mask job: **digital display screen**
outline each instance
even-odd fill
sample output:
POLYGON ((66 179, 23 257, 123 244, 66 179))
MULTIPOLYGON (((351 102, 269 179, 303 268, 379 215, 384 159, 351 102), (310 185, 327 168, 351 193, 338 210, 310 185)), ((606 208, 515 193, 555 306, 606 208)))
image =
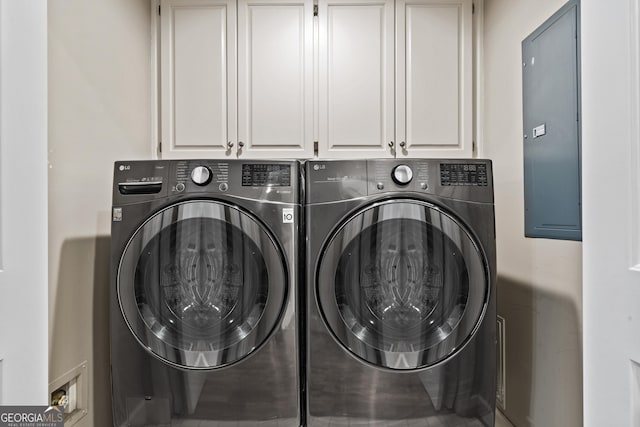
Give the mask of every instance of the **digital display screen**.
POLYGON ((462 164, 440 164, 440 177, 442 186, 488 186, 488 181, 487 168, 486 164, 460 163, 462 164))
POLYGON ((242 186, 265 187, 269 186, 282 187, 291 186, 291 165, 285 164, 269 164, 262 163, 258 164, 242 164, 242 186))

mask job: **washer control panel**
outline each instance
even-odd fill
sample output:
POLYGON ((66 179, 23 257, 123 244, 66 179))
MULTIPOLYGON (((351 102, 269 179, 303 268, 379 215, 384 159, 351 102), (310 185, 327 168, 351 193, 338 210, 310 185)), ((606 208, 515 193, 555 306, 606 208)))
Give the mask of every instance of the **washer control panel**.
POLYGON ((154 161, 121 161, 115 163, 114 174, 114 198, 122 196, 128 200, 135 199, 150 199, 162 197, 166 195, 166 185, 168 170, 167 165, 154 161))
POLYGON ((275 163, 242 163, 242 186, 259 187, 264 187, 268 186, 279 187, 283 186, 287 187, 291 185, 291 165, 275 163))
POLYGON ((174 195, 198 193, 219 194, 227 194, 250 198, 279 201, 289 201, 298 192, 294 188, 297 184, 297 163, 286 161, 240 161, 236 160, 230 161, 205 159, 207 160, 185 160, 171 161, 171 175, 172 179, 168 186, 169 193, 174 195))
POLYGON ((173 181, 169 189, 172 194, 187 192, 202 191, 206 189, 208 192, 212 188, 219 188, 225 184, 228 189, 229 175, 229 162, 206 161, 190 160, 182 160, 173 162, 173 181))
POLYGON ((114 204, 136 202, 174 196, 181 197, 239 197, 247 199, 291 203, 299 203, 298 183, 299 163, 295 161, 275 160, 266 161, 258 160, 245 161, 237 160, 194 159, 188 160, 120 161, 115 163, 113 200, 114 204))

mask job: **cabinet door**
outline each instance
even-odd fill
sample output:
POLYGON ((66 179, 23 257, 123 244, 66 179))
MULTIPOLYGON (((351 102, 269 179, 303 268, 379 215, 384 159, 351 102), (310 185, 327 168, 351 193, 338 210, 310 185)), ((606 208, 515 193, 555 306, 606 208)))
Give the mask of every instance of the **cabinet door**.
POLYGON ((394 139, 394 0, 319 0, 319 156, 324 158, 383 157, 393 156, 394 150, 388 144, 394 139))
POLYGON ((472 157, 472 0, 397 0, 396 6, 397 42, 396 135, 398 143, 397 157, 472 157))
POLYGON ((236 8, 234 0, 161 0, 161 137, 163 158, 213 157, 235 157, 235 150, 231 150, 227 143, 236 141, 236 76, 235 41, 236 8))
POLYGON ((276 3, 268 0, 238 0, 238 157, 312 158, 313 153, 313 0, 280 0, 276 3))

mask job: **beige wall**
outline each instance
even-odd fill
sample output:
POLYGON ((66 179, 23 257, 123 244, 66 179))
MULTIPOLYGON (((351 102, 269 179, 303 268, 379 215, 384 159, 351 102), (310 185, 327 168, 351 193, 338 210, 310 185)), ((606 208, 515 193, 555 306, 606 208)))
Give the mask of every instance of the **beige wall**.
POLYGON ((484 43, 484 148, 484 155, 494 161, 498 263, 498 314, 506 319, 506 414, 516 426, 569 427, 582 426, 582 310, 581 243, 557 240, 524 238, 521 53, 521 41, 564 4, 564 0, 485 0, 484 43))
POLYGON ((49 382, 54 380, 84 361, 88 360, 89 396, 89 411, 78 426, 111 426, 110 404, 108 298, 109 272, 109 243, 112 169, 115 159, 141 159, 151 157, 150 56, 150 4, 148 0, 50 0, 49 5, 49 197, 49 382))

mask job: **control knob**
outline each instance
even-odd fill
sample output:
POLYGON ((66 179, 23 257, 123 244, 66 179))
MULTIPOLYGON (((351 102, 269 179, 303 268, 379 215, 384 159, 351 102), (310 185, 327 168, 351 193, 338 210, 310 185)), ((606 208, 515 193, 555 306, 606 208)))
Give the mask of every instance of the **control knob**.
POLYGON ((411 168, 407 165, 403 164, 397 165, 399 166, 394 167, 392 171, 391 176, 394 182, 399 185, 406 185, 410 183, 413 177, 413 173, 411 168))
POLYGON ((196 184, 200 186, 206 185, 211 181, 212 175, 210 169, 204 166, 198 166, 192 170, 191 175, 191 180, 196 184))

